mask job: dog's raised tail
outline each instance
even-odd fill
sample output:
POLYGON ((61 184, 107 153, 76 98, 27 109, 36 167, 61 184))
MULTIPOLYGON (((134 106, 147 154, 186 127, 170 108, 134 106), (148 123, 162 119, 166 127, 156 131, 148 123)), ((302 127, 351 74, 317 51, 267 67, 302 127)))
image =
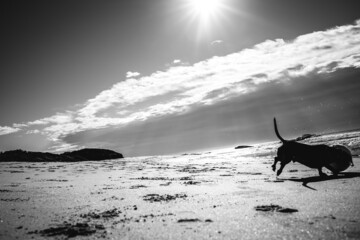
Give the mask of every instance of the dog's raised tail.
POLYGON ((274 118, 274 127, 276 135, 282 142, 288 142, 280 136, 277 126, 276 118, 274 118))

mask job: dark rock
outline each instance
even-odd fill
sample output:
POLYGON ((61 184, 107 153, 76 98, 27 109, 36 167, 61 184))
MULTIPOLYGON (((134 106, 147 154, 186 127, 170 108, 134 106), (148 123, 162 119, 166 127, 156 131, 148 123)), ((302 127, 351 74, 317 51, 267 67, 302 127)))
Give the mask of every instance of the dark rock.
POLYGON ((247 148, 251 148, 252 146, 245 145, 241 145, 234 148, 237 149, 242 149, 247 148))

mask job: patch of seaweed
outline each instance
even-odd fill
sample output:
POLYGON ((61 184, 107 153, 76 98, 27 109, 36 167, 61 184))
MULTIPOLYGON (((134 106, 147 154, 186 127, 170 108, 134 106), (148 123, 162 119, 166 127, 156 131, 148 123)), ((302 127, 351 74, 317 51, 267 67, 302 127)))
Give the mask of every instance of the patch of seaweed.
POLYGON ((131 189, 136 189, 143 188, 147 188, 147 186, 143 185, 134 185, 129 188, 131 189))
POLYGON ((89 236, 93 234, 98 230, 102 230, 105 235, 105 230, 104 232, 105 227, 101 224, 90 225, 87 223, 79 223, 73 224, 65 222, 64 223, 59 225, 56 227, 52 227, 42 230, 37 230, 29 232, 27 233, 32 234, 39 234, 43 236, 49 237, 54 236, 64 235, 69 238, 75 237, 78 236, 89 236))
POLYGON ((273 204, 269 205, 264 205, 256 206, 255 209, 256 211, 273 212, 290 213, 298 212, 298 210, 297 209, 287 208, 282 207, 278 205, 274 205, 273 204))
POLYGON ((119 209, 113 208, 115 209, 105 211, 100 213, 90 212, 86 214, 81 214, 80 217, 84 218, 88 218, 97 219, 104 218, 108 219, 111 218, 118 217, 121 212, 121 211, 117 210, 119 209))
POLYGON ((192 180, 184 182, 185 185, 197 185, 201 183, 202 182, 197 181, 193 181, 192 180))
POLYGON ((143 197, 144 202, 145 201, 154 202, 161 202, 165 201, 166 202, 178 199, 178 198, 182 198, 183 199, 187 197, 187 195, 185 194, 180 194, 170 195, 166 194, 162 195, 156 194, 148 194, 143 197))
POLYGON ((176 222, 181 223, 197 222, 201 222, 201 220, 197 218, 192 218, 194 219, 180 219, 176 222))
POLYGON ((26 198, 1 198, 0 201, 11 202, 22 202, 29 201, 30 199, 30 197, 26 198))

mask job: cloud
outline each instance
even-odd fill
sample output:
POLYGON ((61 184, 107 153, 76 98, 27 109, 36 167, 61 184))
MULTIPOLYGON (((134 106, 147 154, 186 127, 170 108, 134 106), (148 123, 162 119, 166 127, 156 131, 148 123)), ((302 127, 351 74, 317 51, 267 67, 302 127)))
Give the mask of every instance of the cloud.
POLYGON ((29 130, 25 133, 28 134, 37 134, 41 133, 40 130, 36 129, 34 130, 29 130))
POLYGON ((211 45, 217 45, 223 43, 223 41, 221 40, 213 40, 215 41, 211 42, 211 45))
POLYGON ((139 72, 134 72, 128 71, 126 74, 126 78, 132 78, 137 77, 141 75, 139 72))
MULTIPOLYGON (((22 126, 30 126, 54 124, 62 124, 66 123, 71 122, 72 118, 71 115, 72 113, 68 111, 64 113, 57 113, 54 115, 53 116, 40 119, 26 123, 19 124, 22 126)), ((15 127, 15 124, 14 125, 15 127)))
POLYGON ((19 123, 15 123, 11 126, 13 126, 13 128, 18 128, 27 127, 28 125, 29 124, 19 123))
MULTIPOLYGON (((137 121, 120 128, 116 126, 99 129, 87 130, 66 136, 62 140, 71 144, 85 144, 89 147, 105 147, 123 152, 128 157, 133 156, 167 154, 172 154, 181 152, 198 151, 202 148, 208 149, 223 146, 234 146, 234 144, 250 144, 261 141, 272 141, 276 139, 271 120, 274 115, 278 118, 284 137, 288 138, 301 135, 305 132, 321 133, 324 129, 344 124, 348 121, 359 122, 360 112, 355 111, 360 108, 360 101, 356 101, 360 84, 357 80, 360 75, 360 69, 347 68, 330 75, 319 75, 316 70, 308 75, 294 79, 291 85, 271 82, 257 86, 255 91, 250 94, 237 94, 229 101, 220 101, 216 104, 198 107, 194 104, 186 114, 175 114, 159 117, 153 117, 144 122, 137 121), (355 101, 350 105, 346 102, 351 98, 355 101)), ((229 89, 225 89, 214 95, 220 98, 221 93, 226 93, 229 89)), ((253 78, 247 82, 253 84, 253 78)), ((349 124, 346 129, 353 129, 349 124)))
POLYGON ((4 127, 0 126, 0 135, 7 135, 13 133, 15 133, 21 130, 20 128, 15 128, 6 126, 4 127))
MULTIPOLYGON (((75 148, 76 145, 68 145, 63 140, 66 136, 88 130, 115 127, 120 128, 135 123, 168 116, 180 115, 190 111, 219 103, 228 101, 244 94, 256 92, 258 88, 265 84, 277 83, 290 84, 302 77, 312 74, 330 74, 336 71, 347 68, 360 68, 360 20, 354 24, 341 26, 324 31, 320 31, 300 36, 290 42, 282 39, 267 40, 248 49, 221 57, 215 57, 196 63, 191 66, 173 66, 164 71, 157 71, 150 75, 135 79, 141 73, 133 72, 127 72, 127 79, 116 84, 80 105, 74 110, 26 123, 27 127, 34 127, 47 136, 54 144, 51 149, 75 148)), ((20 131, 17 128, 1 127, 1 133, 20 131)), ((174 63, 181 62, 174 59, 174 63)))
POLYGON ((173 61, 174 64, 178 64, 182 62, 180 61, 182 60, 176 59, 173 61))
POLYGON ((65 143, 61 143, 57 144, 48 148, 49 151, 56 152, 62 152, 71 151, 79 149, 79 147, 80 146, 71 144, 65 143))

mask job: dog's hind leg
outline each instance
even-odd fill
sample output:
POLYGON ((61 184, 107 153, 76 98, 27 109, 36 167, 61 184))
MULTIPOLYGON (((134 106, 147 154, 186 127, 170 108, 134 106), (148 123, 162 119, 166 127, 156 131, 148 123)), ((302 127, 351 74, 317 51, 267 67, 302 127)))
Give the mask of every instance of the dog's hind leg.
POLYGON ((335 170, 334 168, 329 165, 326 165, 325 167, 330 170, 333 174, 335 176, 337 176, 339 172, 340 171, 335 170))
POLYGON ((322 167, 319 167, 318 170, 320 177, 327 177, 327 175, 326 174, 322 172, 322 167))

